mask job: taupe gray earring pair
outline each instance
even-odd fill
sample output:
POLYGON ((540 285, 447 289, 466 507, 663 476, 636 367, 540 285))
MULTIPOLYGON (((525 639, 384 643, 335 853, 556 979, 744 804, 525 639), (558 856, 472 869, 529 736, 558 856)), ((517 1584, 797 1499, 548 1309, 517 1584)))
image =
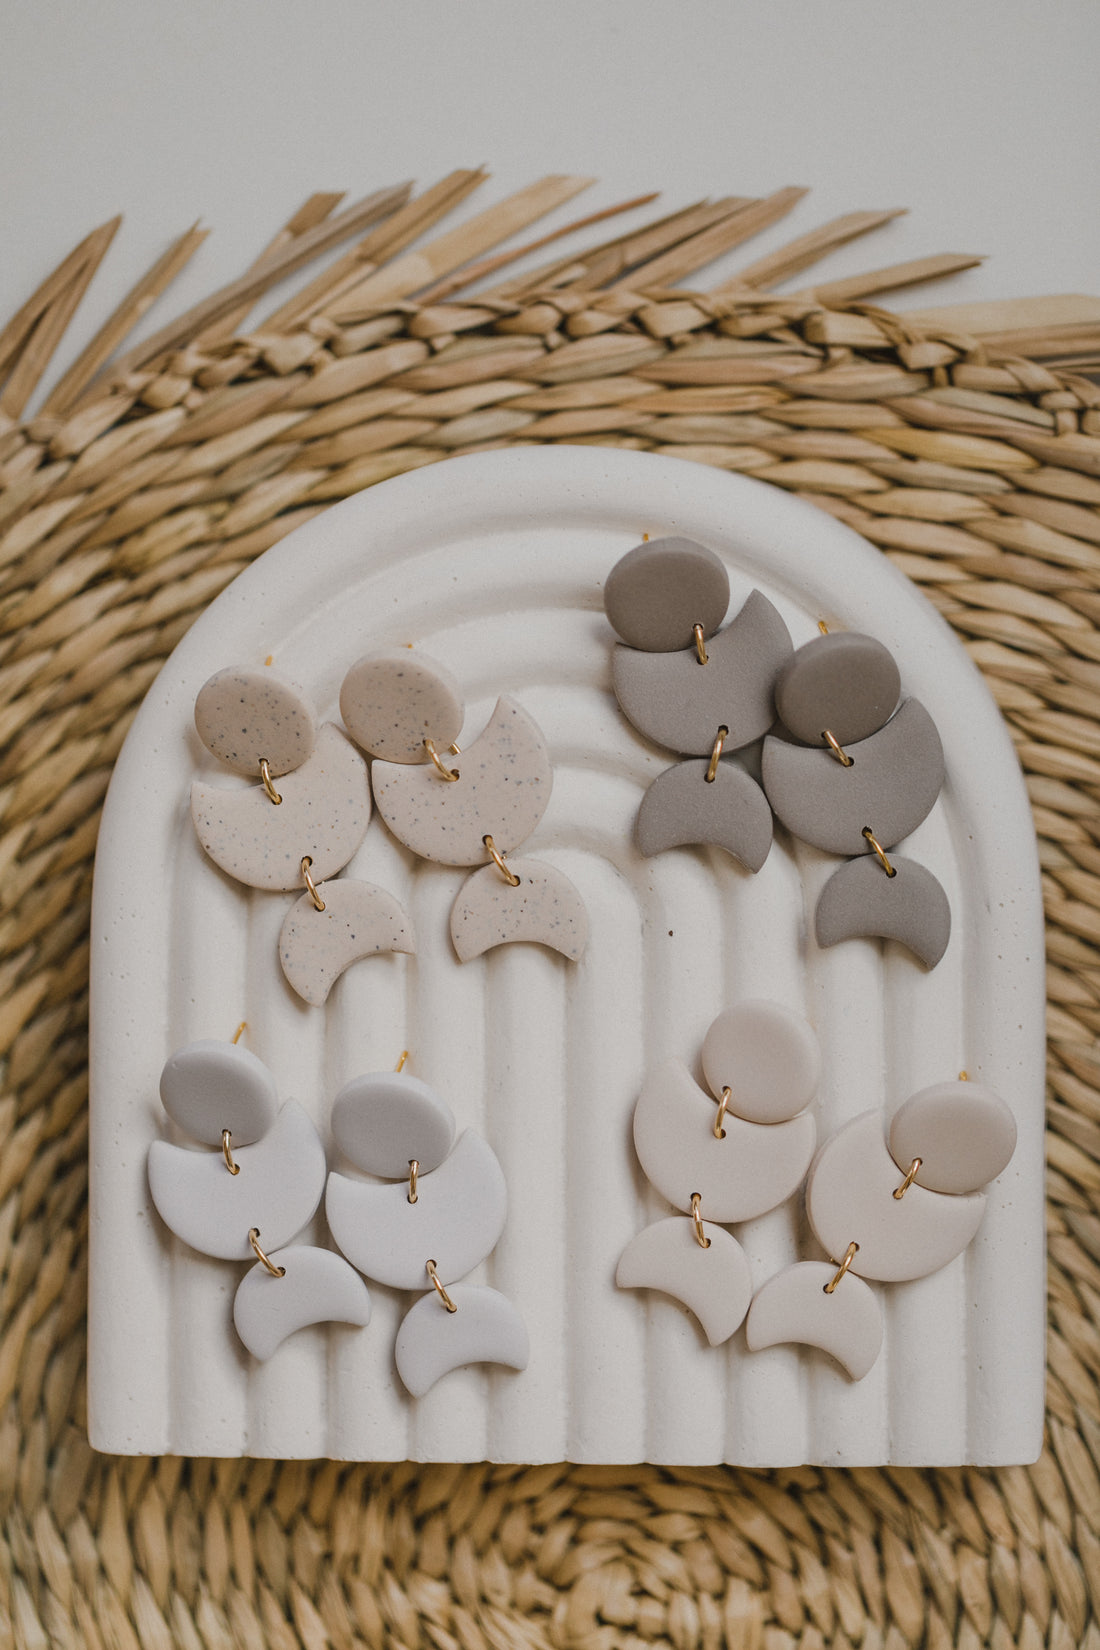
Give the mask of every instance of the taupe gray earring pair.
POLYGON ((914 830, 931 810, 943 785, 944 761, 940 738, 929 714, 915 697, 901 698, 900 673, 883 644, 857 632, 825 632, 797 650, 775 605, 756 589, 723 629, 731 589, 725 565, 713 551, 685 538, 645 541, 620 558, 605 583, 605 612, 621 639, 613 654, 613 685, 621 708, 638 732, 689 759, 661 773, 642 797, 636 828, 637 843, 646 856, 677 846, 712 844, 724 848, 751 871, 761 870, 771 848, 774 814, 794 836, 849 861, 830 878, 818 901, 814 928, 821 947, 860 935, 895 938, 931 967, 944 955, 950 932, 950 911, 944 891, 932 873, 912 860, 887 857, 887 851, 914 830), (726 756, 761 741, 762 784, 726 756))

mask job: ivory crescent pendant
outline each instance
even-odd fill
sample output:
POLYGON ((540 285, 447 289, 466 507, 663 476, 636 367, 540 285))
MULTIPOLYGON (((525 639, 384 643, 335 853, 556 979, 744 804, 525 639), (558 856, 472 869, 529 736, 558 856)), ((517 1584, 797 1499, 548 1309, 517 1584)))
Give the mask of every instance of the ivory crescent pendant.
POLYGON ((546 741, 534 721, 518 703, 502 695, 483 734, 457 756, 446 760, 460 776, 453 782, 442 778, 430 763, 411 765, 375 761, 372 772, 374 795, 380 813, 394 835, 420 857, 450 865, 475 865, 486 861, 485 834, 490 834, 502 855, 519 846, 538 825, 550 799, 552 772, 546 741))
POLYGON ((547 944, 573 962, 581 958, 587 938, 587 915, 581 896, 572 882, 554 867, 530 859, 510 859, 509 868, 520 880, 518 887, 505 882, 495 864, 474 872, 462 885, 451 910, 450 931, 458 959, 464 963, 499 945, 519 941, 547 944))
POLYGON ((335 1321, 365 1327, 370 1321, 372 1306, 369 1292, 359 1274, 338 1254, 307 1245, 294 1245, 268 1254, 273 1267, 283 1268, 284 1276, 274 1277, 259 1261, 241 1280, 234 1299, 233 1316, 238 1335, 251 1353, 261 1361, 269 1358, 283 1341, 302 1327, 335 1321))
POLYGON ((383 952, 415 953, 415 943, 407 914, 393 895, 376 885, 342 877, 325 884, 323 895, 324 911, 318 911, 308 892, 295 902, 285 918, 279 937, 279 958, 287 980, 298 995, 315 1007, 324 1004, 336 979, 356 961, 383 952))
POLYGON ((787 1267, 766 1282, 753 1299, 746 1322, 746 1339, 750 1352, 781 1344, 801 1344, 818 1348, 833 1356, 856 1382, 871 1370, 880 1352, 883 1336, 883 1318, 873 1290, 850 1271, 830 1294, 825 1292, 838 1267, 826 1262, 800 1262, 787 1267))
POLYGON ((196 781, 191 788, 191 814, 202 848, 216 864, 239 881, 256 888, 283 891, 302 888, 301 860, 306 855, 312 859, 311 875, 318 883, 331 877, 348 863, 364 836, 371 814, 370 788, 365 760, 332 723, 321 727, 313 753, 303 765, 278 779, 279 806, 270 801, 262 785, 236 791, 196 781))
POLYGON ((529 1340, 526 1327, 515 1305, 496 1290, 476 1285, 455 1285, 448 1292, 456 1311, 450 1313, 434 1290, 415 1303, 400 1325, 395 1344, 395 1364, 403 1383, 414 1398, 422 1397, 437 1381, 452 1370, 473 1364, 492 1363, 523 1371, 529 1360, 529 1340))
POLYGON ((743 1321, 753 1292, 749 1263, 741 1246, 723 1227, 703 1221, 703 1231, 710 1244, 705 1250, 697 1241, 692 1220, 673 1216, 643 1229, 624 1249, 616 1271, 616 1284, 621 1288, 652 1288, 684 1303, 699 1320, 712 1346, 729 1339, 743 1321))

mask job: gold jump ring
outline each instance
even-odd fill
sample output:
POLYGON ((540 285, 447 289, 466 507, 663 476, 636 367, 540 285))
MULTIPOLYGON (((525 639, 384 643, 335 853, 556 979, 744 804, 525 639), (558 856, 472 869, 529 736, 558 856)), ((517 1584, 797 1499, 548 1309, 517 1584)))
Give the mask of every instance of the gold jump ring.
POLYGON ((507 882, 513 887, 519 886, 521 879, 512 872, 507 865, 502 855, 495 845, 491 835, 484 835, 483 842, 491 859, 507 882))
POLYGON ((313 859, 309 856, 304 856, 301 861, 301 872, 310 896, 317 911, 322 912, 326 909, 325 902, 321 897, 315 882, 311 875, 310 870, 313 859))
POLYGON ((897 874, 895 869, 891 864, 882 846, 874 835, 871 826, 865 826, 861 833, 872 849, 880 862, 888 877, 893 877, 897 874))
POLYGON ((732 1094, 731 1088, 727 1085, 723 1090, 718 1105, 718 1109, 713 1130, 715 1138, 723 1140, 726 1136, 723 1124, 732 1094))
POLYGON ((240 1166, 236 1164, 233 1158, 231 1148, 231 1131, 226 1127, 222 1132, 221 1141, 224 1160, 229 1173, 234 1176, 240 1174, 240 1166))
POLYGON ((901 1200, 914 1181, 921 1165, 923 1160, 919 1157, 915 1157, 912 1162, 901 1185, 893 1193, 894 1199, 901 1200))
POLYGON ((691 1194, 691 1215, 693 1220, 695 1241, 704 1249, 708 1249, 711 1245, 711 1241, 705 1234, 702 1217, 700 1212, 701 1194, 697 1192, 691 1194))
POLYGON ((831 1282, 824 1286, 824 1293, 832 1294, 851 1266, 860 1246, 853 1240, 848 1246, 844 1258, 831 1282))
POLYGON ((248 1234, 248 1239, 253 1251, 258 1259, 273 1277, 280 1278, 285 1276, 285 1267, 275 1265, 262 1248, 259 1242, 260 1233, 258 1228, 251 1227, 248 1234))
POLYGON ((271 775, 270 766, 267 759, 260 759, 260 770, 263 787, 268 798, 275 805, 281 805, 283 799, 274 786, 271 775))
POLYGON ((459 772, 446 766, 441 759, 432 740, 426 737, 423 742, 426 751, 429 758, 440 777, 449 782, 456 782, 460 777, 459 772))
POLYGON ((458 1308, 449 1295, 438 1276, 435 1261, 430 1259, 426 1262, 426 1269, 430 1279, 444 1306, 448 1312, 453 1313, 457 1312, 458 1308))
POLYGON ((850 767, 854 765, 854 760, 841 746, 832 733, 828 730, 823 730, 822 737, 831 752, 844 767, 850 767))
POLYGON ((411 1159, 409 1163, 409 1189, 407 1197, 408 1204, 416 1204, 418 1200, 417 1184, 419 1169, 419 1160, 411 1159))
POLYGON ((728 732, 728 726, 722 725, 718 730, 714 743, 709 763, 705 777, 705 781, 709 783, 714 782, 728 732))
POLYGON ((696 623, 693 627, 693 639, 698 658, 698 662, 702 665, 706 665, 708 660, 702 624, 696 623))

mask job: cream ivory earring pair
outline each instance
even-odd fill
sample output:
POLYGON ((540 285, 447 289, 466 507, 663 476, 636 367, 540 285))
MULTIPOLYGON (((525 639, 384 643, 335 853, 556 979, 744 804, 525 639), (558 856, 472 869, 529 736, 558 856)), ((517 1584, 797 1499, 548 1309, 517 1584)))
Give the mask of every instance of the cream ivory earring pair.
POLYGON ((166 1226, 192 1248, 229 1261, 256 1260, 234 1293, 233 1320, 241 1341, 256 1358, 266 1360, 296 1329, 331 1320, 367 1327, 372 1300, 360 1274, 401 1291, 424 1291, 399 1326, 394 1352, 397 1371, 410 1395, 420 1397, 453 1368, 490 1361, 522 1370, 528 1359, 527 1329, 513 1303, 493 1289, 461 1282, 494 1249, 506 1222, 507 1202, 503 1173, 487 1141, 470 1129, 458 1136, 450 1107, 428 1085, 401 1070, 352 1078, 333 1101, 332 1126, 337 1145, 356 1168, 397 1183, 381 1185, 327 1170, 324 1147, 315 1127, 295 1100, 278 1107, 275 1079, 260 1059, 235 1043, 200 1041, 183 1048, 166 1063, 159 1083, 165 1111, 180 1128, 215 1151, 195 1152, 160 1139, 149 1148, 147 1171, 152 1200, 166 1226), (324 1193, 329 1227, 341 1253, 292 1241, 314 1215, 324 1193))
POLYGON ((284 974, 296 992, 313 1005, 323 1005, 336 978, 354 961, 380 952, 416 950, 410 920, 393 895, 373 884, 338 876, 358 849, 370 822, 373 789, 380 813, 393 834, 419 857, 447 865, 483 867, 462 886, 451 911, 451 937, 459 960, 467 961, 496 945, 522 939, 547 944, 575 961, 584 950, 588 921, 578 890, 557 868, 532 860, 506 862, 505 856, 525 841, 544 815, 553 782, 548 749, 539 728, 518 703, 502 696, 483 734, 457 759, 464 708, 458 685, 442 665, 405 648, 362 658, 347 673, 340 694, 341 715, 353 740, 374 759, 372 776, 354 743, 333 723, 317 727, 312 710, 297 688, 268 671, 232 666, 206 681, 196 700, 195 727, 208 750, 236 772, 260 780, 252 789, 234 792, 198 781, 192 786, 191 812, 200 842, 208 856, 230 875, 252 887, 287 891, 306 888, 284 920, 278 948, 284 974))

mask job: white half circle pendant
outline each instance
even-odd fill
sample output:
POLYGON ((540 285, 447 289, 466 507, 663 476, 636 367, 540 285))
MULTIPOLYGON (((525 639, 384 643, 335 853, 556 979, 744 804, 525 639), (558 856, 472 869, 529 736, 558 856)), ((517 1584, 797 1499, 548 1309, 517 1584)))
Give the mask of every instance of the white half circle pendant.
POLYGON ((455 1285, 448 1290, 453 1312, 435 1291, 419 1299, 401 1322, 395 1345, 395 1363, 401 1379, 413 1398, 422 1397, 437 1381, 452 1370, 474 1364, 492 1363, 523 1371, 529 1360, 529 1337, 523 1320, 513 1303, 494 1289, 473 1285, 455 1285))
POLYGON ((306 1245, 294 1245, 268 1254, 269 1261, 282 1276, 276 1276, 259 1262, 245 1274, 235 1294, 233 1310, 234 1323, 239 1337, 253 1356, 262 1361, 270 1357, 286 1338, 303 1327, 337 1321, 363 1327, 369 1324, 372 1307, 369 1291, 359 1274, 338 1254, 306 1245))
POLYGON ((312 754, 303 765, 278 779, 279 804, 273 803, 261 785, 237 791, 196 781, 191 788, 191 815, 203 850, 221 869, 248 886, 271 890, 296 890, 302 888, 302 859, 309 856, 314 882, 326 881, 346 865, 363 839, 371 814, 371 795, 366 762, 334 724, 324 724, 312 754))
POLYGON ((587 940, 587 912, 575 884, 554 867, 529 859, 512 859, 507 867, 519 880, 518 887, 506 882, 494 863, 472 874, 463 884, 452 908, 450 923, 452 941, 459 960, 465 963, 497 945, 520 941, 545 944, 575 962, 581 957, 587 940))
POLYGON ((853 1381, 859 1381, 871 1370, 880 1353, 883 1336, 882 1314, 872 1289, 849 1271, 831 1292, 826 1292, 838 1269, 829 1262, 800 1262, 787 1267, 766 1282, 753 1299, 746 1322, 746 1339, 750 1352, 781 1344, 802 1344, 824 1350, 841 1364, 853 1381))
POLYGON ((752 1281, 748 1260, 739 1243, 722 1227, 703 1220, 700 1227, 709 1244, 705 1249, 697 1239, 694 1221, 680 1217, 671 1217, 644 1228, 627 1246, 619 1260, 615 1281, 620 1288, 648 1288, 664 1293, 686 1305, 697 1317, 711 1345, 718 1345, 730 1338, 743 1321, 752 1296, 752 1281))
POLYGON ((325 884, 321 895, 325 909, 319 910, 308 892, 295 902, 284 921, 279 937, 279 955, 285 978, 297 994, 313 1006, 323 1006, 336 979, 356 961, 385 952, 415 953, 415 942, 409 917, 395 897, 377 885, 342 877, 325 884))

